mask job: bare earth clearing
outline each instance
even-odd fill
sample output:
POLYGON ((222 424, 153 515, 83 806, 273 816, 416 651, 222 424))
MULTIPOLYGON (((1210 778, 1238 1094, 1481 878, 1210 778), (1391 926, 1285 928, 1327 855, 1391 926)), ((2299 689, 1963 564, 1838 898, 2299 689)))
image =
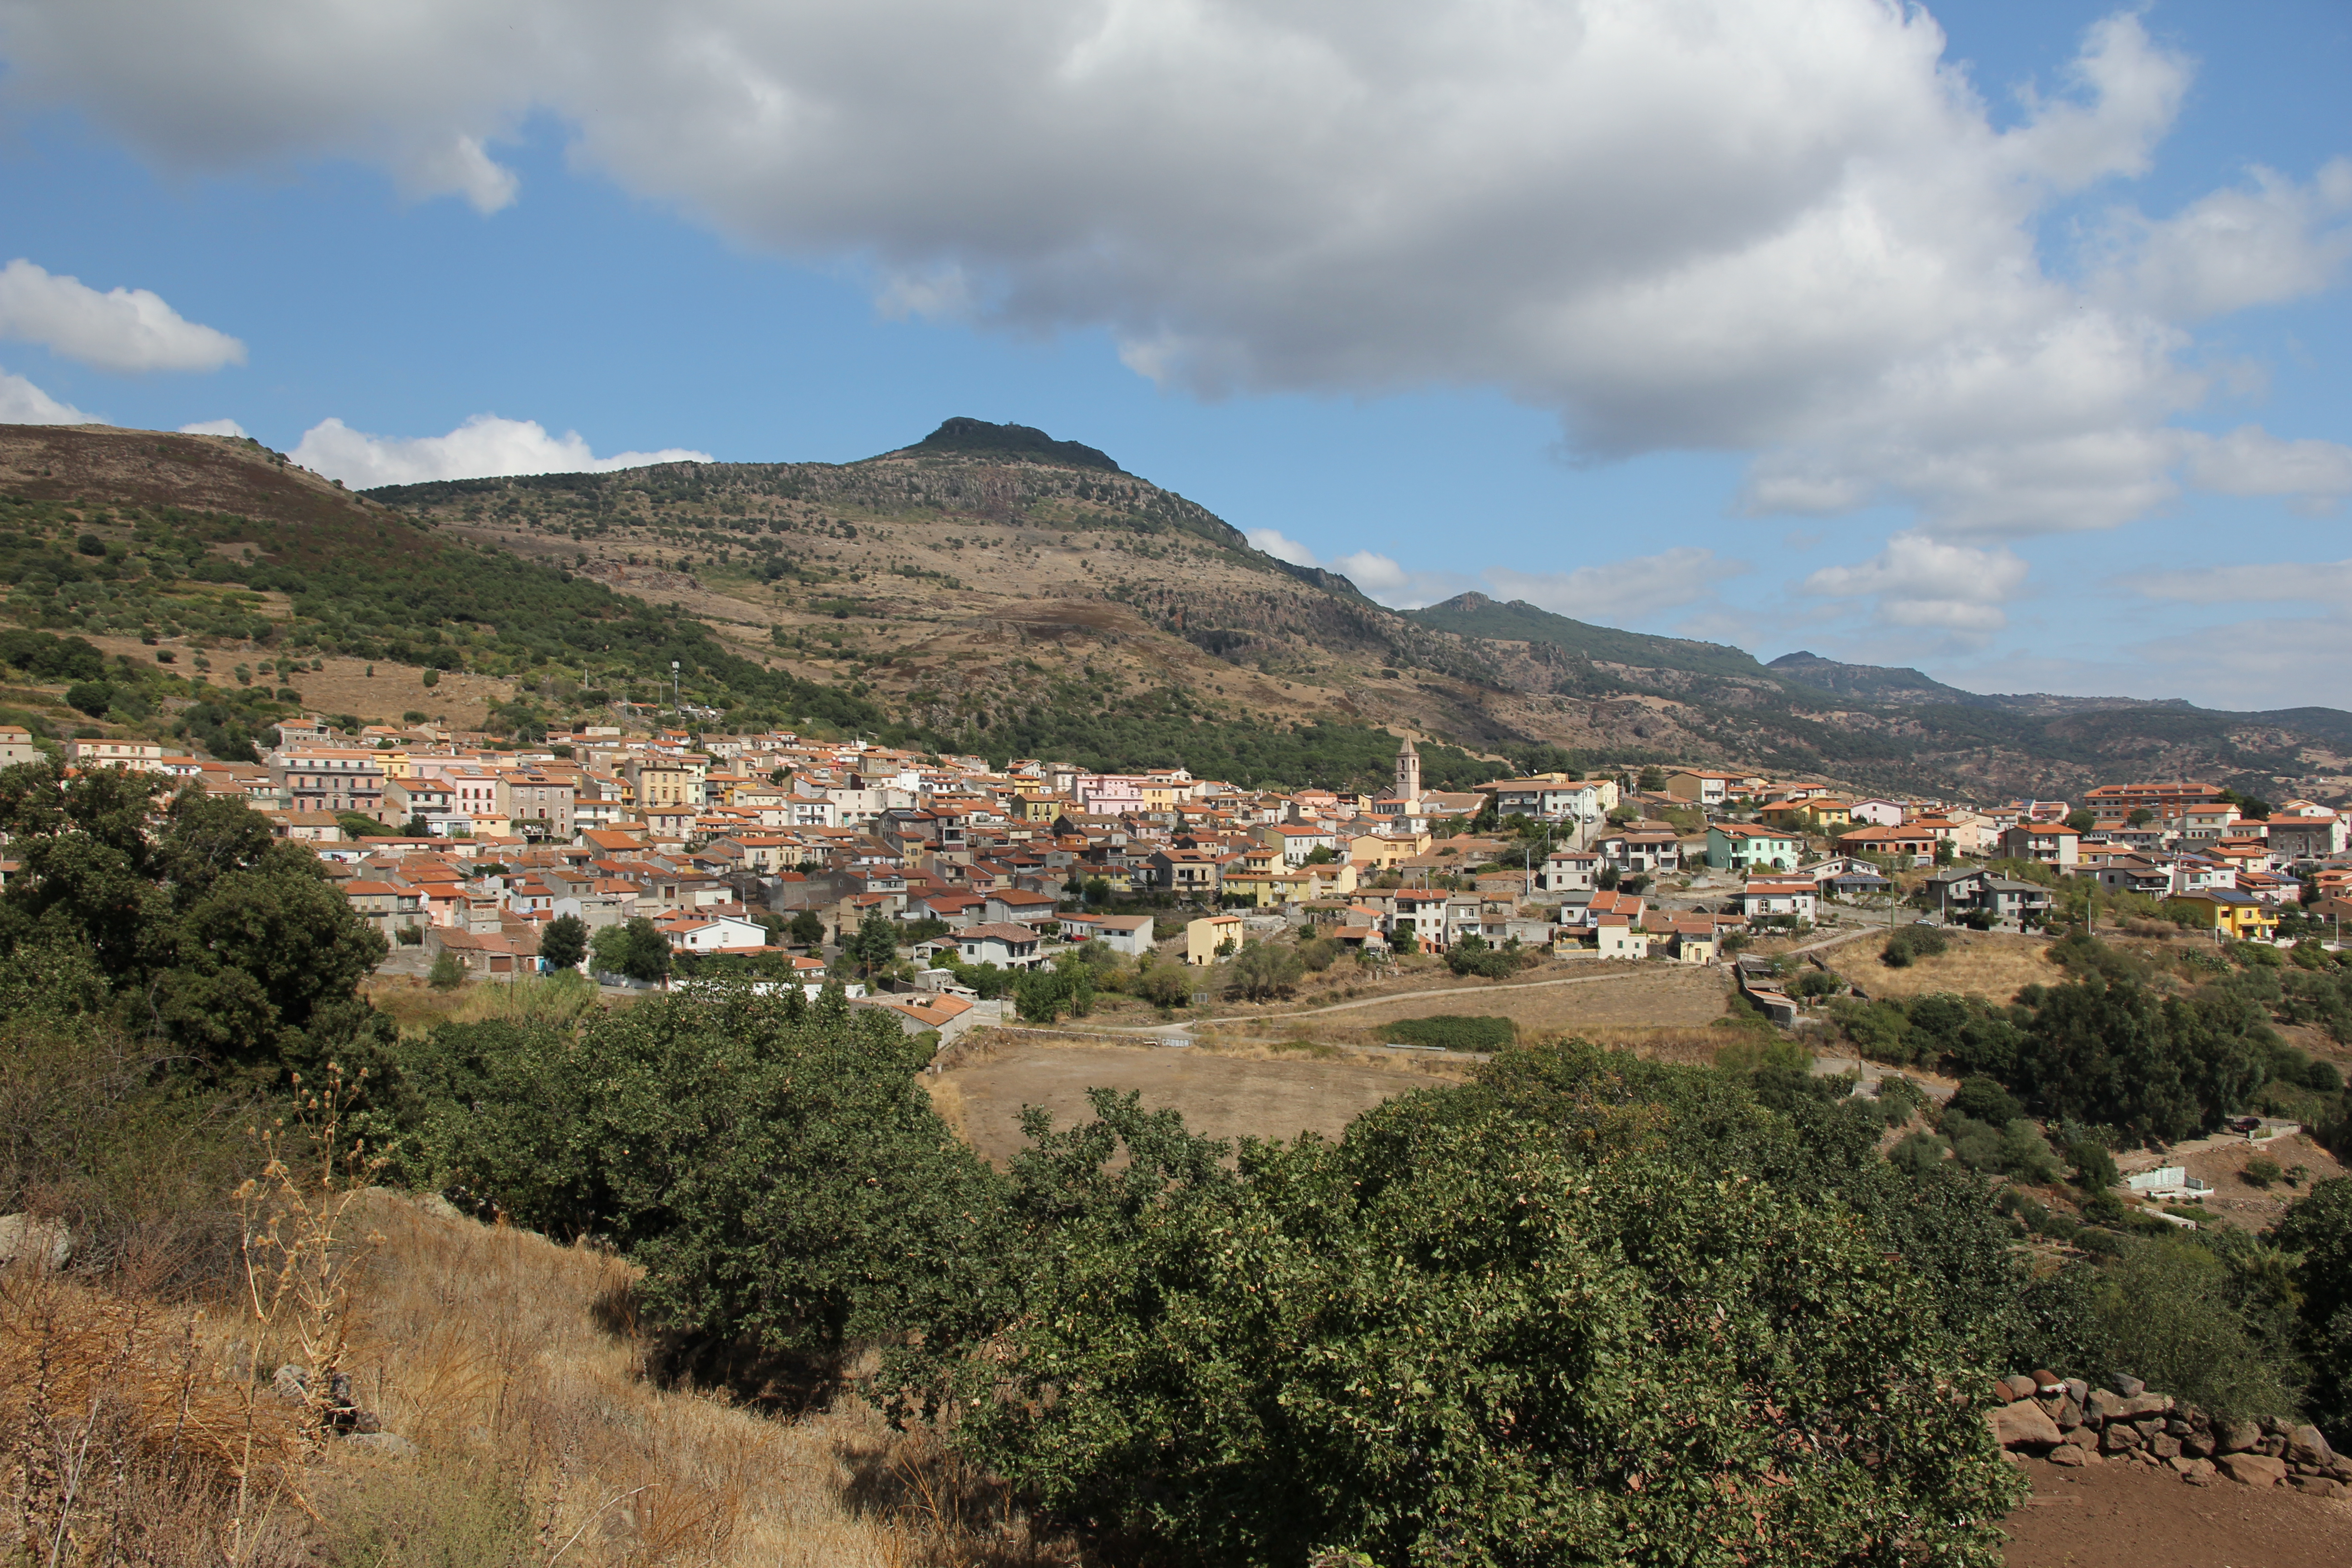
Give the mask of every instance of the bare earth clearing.
POLYGON ((2338 1568, 2352 1559, 2352 1500, 2320 1500, 2284 1491, 2260 1492, 2224 1479, 2202 1488, 2187 1485, 2167 1470, 2135 1464, 2109 1463, 2069 1471, 2035 1459, 2027 1463, 2035 1495, 2006 1522, 2011 1539, 2005 1556, 2011 1568, 2338 1568))
POLYGON ((1349 1061, 1259 1058, 1196 1049, 1019 1042, 998 1045, 925 1081, 946 1117, 982 1156, 1002 1167, 1024 1145, 1019 1123, 1024 1105, 1043 1106, 1062 1128, 1092 1117, 1086 1091, 1096 1087, 1139 1092, 1146 1108, 1174 1107, 1191 1130, 1217 1138, 1294 1138, 1306 1130, 1335 1137, 1355 1116, 1392 1096, 1441 1081, 1414 1063, 1391 1067, 1349 1061))
MULTIPOLYGON (((1575 1034, 1627 1027, 1703 1027, 1726 1010, 1727 982, 1718 971, 1646 963, 1613 973, 1599 970, 1568 976, 1547 972, 1538 978, 1553 984, 1468 984, 1436 995, 1379 1001, 1297 1020, 1317 1037, 1341 1034, 1376 1036, 1383 1024, 1445 1013, 1508 1016, 1518 1025, 1523 1039, 1551 1033, 1575 1034)), ((1284 1021, 1272 1016, 1263 1022, 1271 1026, 1284 1021)))

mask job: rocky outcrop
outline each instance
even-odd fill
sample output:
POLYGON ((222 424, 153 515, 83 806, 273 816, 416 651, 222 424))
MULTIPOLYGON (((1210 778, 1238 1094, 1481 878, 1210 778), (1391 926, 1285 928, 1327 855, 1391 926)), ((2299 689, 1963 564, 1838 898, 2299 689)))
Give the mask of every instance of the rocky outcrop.
POLYGON ((2258 1489, 2291 1489, 2320 1497, 2352 1496, 2352 1461, 2336 1454, 2317 1427, 2274 1418, 2254 1421, 2219 1420, 2163 1393, 2149 1391, 2140 1379, 2116 1375, 2104 1387, 2040 1371, 1994 1380, 1998 1405, 1986 1415, 1995 1439, 2008 1454, 2032 1454, 2069 1468, 2115 1461, 2167 1468, 2189 1484, 2210 1484, 2219 1478, 2258 1489))

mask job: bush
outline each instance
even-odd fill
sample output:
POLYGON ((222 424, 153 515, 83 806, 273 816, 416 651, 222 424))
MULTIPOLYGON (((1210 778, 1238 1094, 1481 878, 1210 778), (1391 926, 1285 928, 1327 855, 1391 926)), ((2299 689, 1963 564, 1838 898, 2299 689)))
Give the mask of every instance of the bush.
POLYGON ((1159 1006, 1171 1007, 1188 1005, 1193 987, 1194 973, 1192 967, 1179 963, 1159 963, 1144 972, 1137 982, 1136 992, 1146 1000, 1159 1006))
POLYGON ((2212 1251, 2190 1239, 2126 1237, 2103 1277, 2097 1300, 2101 1325, 2116 1360, 2107 1372, 2126 1372, 2214 1415, 2238 1419, 2293 1413, 2300 1401, 2276 1353, 2266 1352, 2241 1314, 2227 1267, 2212 1251))
POLYGON ((1401 1020, 1379 1027, 1394 1043, 1427 1046, 1459 1051, 1491 1051, 1514 1044, 1517 1034, 1516 1023, 1508 1017, 1480 1016, 1442 1015, 1401 1020))
POLYGON ((1224 982, 1228 992, 1255 1002, 1269 999, 1296 984, 1306 970, 1297 950, 1286 944, 1261 942, 1244 948, 1225 968, 1224 982))
POLYGON ((454 991, 464 984, 467 976, 465 967, 451 952, 445 951, 436 956, 429 973, 428 981, 433 989, 445 992, 454 991))
POLYGON ((1882 953, 1882 962, 1889 967, 1907 967, 1918 958, 1938 956, 1948 951, 1948 941, 1941 931, 1930 926, 1914 924, 1901 928, 1886 939, 1882 953))
POLYGON ((2258 1157, 2248 1163, 2241 1173, 2242 1181, 2258 1188, 2267 1189, 2284 1179, 2285 1173, 2276 1162, 2267 1157, 2258 1157))
POLYGON ((1589 1162, 1587 1133, 1622 1139, 1622 1111, 1594 1102, 1569 1109, 1579 1135, 1559 1136, 1534 1107, 1481 1116, 1478 1091, 1404 1098, 1367 1114, 1339 1142, 1254 1148, 1228 1166, 1223 1145, 1178 1139, 1128 1103, 1097 1098, 1098 1123, 1040 1143, 1014 1211, 1065 1215, 1040 1253, 1022 1315, 962 1367, 960 1447, 1039 1507, 1139 1560, 1302 1563, 1339 1551, 1381 1563, 1534 1563, 1680 1557, 1679 1542, 1736 1542, 1750 1562, 1796 1561, 1826 1542, 1872 1541, 1898 1519, 1905 1553, 1923 1561, 1991 1561, 2000 1520, 2021 1490, 1990 1443, 1975 1402, 1950 1395, 1984 1381, 1917 1276, 1832 1203, 1813 1206, 1763 1181, 1731 1181, 1638 1141, 1589 1162))
POLYGON ((1465 936, 1445 954, 1445 963, 1456 976, 1477 975, 1491 979, 1501 979, 1516 973, 1522 967, 1522 955, 1517 952, 1492 947, 1475 932, 1465 936))
POLYGON ((1947 1110, 1983 1121, 2003 1126, 2023 1115, 2023 1109, 2009 1092, 1991 1079, 1980 1075, 1965 1078, 1947 1103, 1947 1110))
POLYGON ((2077 1186, 2089 1193, 2104 1193, 2122 1179, 2113 1154, 2102 1144, 2088 1139, 2080 1139, 2067 1145, 2065 1157, 2077 1186))

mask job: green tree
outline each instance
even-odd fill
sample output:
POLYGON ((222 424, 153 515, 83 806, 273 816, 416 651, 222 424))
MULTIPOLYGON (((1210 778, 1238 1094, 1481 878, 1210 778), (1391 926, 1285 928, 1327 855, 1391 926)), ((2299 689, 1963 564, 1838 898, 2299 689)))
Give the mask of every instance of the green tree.
POLYGON ((22 868, 0 895, 0 956, 56 944, 88 952, 116 1002, 138 1021, 215 1063, 268 1068, 305 1065, 360 1036, 377 1037, 382 1022, 357 994, 358 984, 390 951, 386 940, 355 913, 307 847, 275 839, 268 820, 238 802, 186 789, 162 805, 169 780, 115 768, 96 769, 67 778, 46 762, 0 770, 0 826, 22 868))
POLYGON ((445 950, 436 957, 429 973, 428 983, 433 989, 444 992, 453 991, 460 987, 466 981, 466 969, 453 953, 445 950))
POLYGON ((539 955, 545 965, 555 970, 576 970, 587 954, 589 932, 584 921, 576 916, 562 915, 550 921, 540 934, 539 955))
POLYGON ((635 917, 621 925, 607 927, 596 933, 591 944, 594 969, 649 984, 659 982, 670 973, 674 954, 667 937, 646 917, 635 917))
POLYGON ((866 912, 846 945, 847 953, 858 964, 863 974, 870 978, 877 970, 887 967, 897 957, 897 931, 889 918, 877 909, 866 912))
POLYGON ((1849 1557, 1997 1563, 2000 1519, 2021 1491, 1961 1389, 1983 1383, 1973 1357, 1943 1330, 1929 1285, 1835 1207, 1691 1165, 1642 1139, 1639 1116, 1592 1105, 1608 1150, 1510 1115, 1476 1116, 1472 1095, 1414 1096, 1366 1114, 1338 1142, 1228 1149, 1099 1090, 1093 1121, 1062 1135, 1033 1118, 1033 1149, 1015 1164, 1011 1212, 1024 1309, 963 1366, 958 1445, 1046 1510, 1171 1563, 1303 1562, 1321 1549, 1362 1552, 1376 1562, 1560 1563, 1683 1560, 1696 1541, 1757 1562, 1793 1561, 1833 1540, 1849 1557))
POLYGON ((793 942, 803 946, 814 947, 820 945, 824 941, 824 927, 821 919, 814 910, 803 910, 793 918, 788 928, 788 934, 793 942))
POLYGON ((1303 975, 1305 965, 1297 950, 1286 943, 1258 942, 1244 948, 1226 968, 1227 990, 1255 1002, 1268 999, 1296 984, 1303 975))
POLYGON ((2271 1233, 2276 1247, 2295 1258, 2294 1272, 2303 1359, 2314 1373, 2309 1402, 2332 1440, 2352 1447, 2352 1178, 2334 1177, 2315 1183, 2308 1195, 2291 1206, 2271 1233))
POLYGON ((793 986, 778 998, 726 986, 589 1016, 584 1028, 501 1024, 446 1028, 407 1078, 417 1155, 480 1205, 559 1236, 604 1237, 646 1270, 637 1299, 652 1319, 689 1342, 735 1344, 796 1358, 820 1381, 853 1342, 885 1339, 956 1310, 1001 1316, 1003 1289, 989 1257, 1003 1183, 940 1123, 918 1079, 919 1049, 882 1014, 851 1011, 835 986, 811 1008, 793 986))

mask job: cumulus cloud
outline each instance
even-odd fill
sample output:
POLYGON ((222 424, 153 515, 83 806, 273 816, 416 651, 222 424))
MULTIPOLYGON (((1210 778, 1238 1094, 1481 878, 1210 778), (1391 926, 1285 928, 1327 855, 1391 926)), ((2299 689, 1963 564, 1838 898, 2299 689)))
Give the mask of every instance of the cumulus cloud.
POLYGON ((248 432, 235 419, 222 418, 183 425, 178 427, 180 433, 212 435, 245 438, 248 437, 248 432))
POLYGON ((1407 568, 1390 556, 1365 550, 1337 558, 1328 564, 1354 583, 1368 597, 1393 608, 1411 609, 1436 603, 1478 586, 1478 579, 1457 573, 1407 568))
POLYGON ((339 153, 376 162, 414 195, 453 194, 490 213, 517 199, 516 177, 486 150, 537 112, 570 128, 572 163, 773 253, 869 265, 884 310, 1031 330, 1102 328, 1138 374, 1199 395, 1489 385, 1559 414, 1572 447, 1588 458, 1696 447, 1756 454, 1749 510, 1817 513, 1896 503, 1937 535, 1999 537, 2118 525, 2170 499, 2182 484, 2170 422, 2208 395, 2183 321, 2322 287, 2341 262, 2346 170, 2333 163, 2307 185, 2265 172, 2160 218, 2118 216, 2084 267, 2046 265, 2038 222, 2057 197, 2145 172, 2188 91, 2191 69, 2124 12, 2092 26, 2062 80, 2000 127, 1924 8, 1874 0, 1560 0, 1557 3, 1040 0, 1008 9, 943 0, 679 0, 659 6, 495 0, 320 7, 290 0, 161 8, 141 0, 0 0, 8 101, 73 106, 167 166, 224 170, 339 153))
POLYGON ((446 436, 408 438, 384 437, 353 430, 332 417, 308 430, 290 456, 296 463, 356 489, 446 479, 558 472, 600 472, 667 462, 711 460, 709 453, 676 448, 649 452, 630 451, 599 458, 576 431, 553 437, 536 421, 516 421, 485 414, 475 416, 446 436))
POLYGON ((2352 610, 2352 561, 2328 563, 2241 563, 2194 570, 2144 574, 2125 579, 2126 584, 2156 598, 2201 604, 2244 602, 2323 602, 2352 610))
POLYGON ((1485 574, 1499 596, 1525 600, 1547 610, 1578 618, 1623 621, 1712 597, 1719 579, 1750 571, 1747 563, 1719 557, 1710 549, 1683 546, 1648 556, 1603 564, 1581 566, 1565 573, 1530 574, 1508 568, 1491 568, 1485 574))
POLYGON ((54 275, 21 257, 0 269, 0 335, 42 343, 57 353, 101 369, 119 372, 211 371, 246 360, 245 344, 213 328, 186 321, 153 291, 119 288, 102 293, 68 276, 54 275))
POLYGON ((40 425, 52 424, 94 424, 105 421, 58 400, 22 376, 0 370, 0 424, 40 425))
POLYGON ((2319 293, 2337 281, 2352 251, 2352 160, 2339 158, 2324 166, 2311 184, 2304 186, 2271 169, 2255 167, 2245 187, 2213 192, 2168 219, 2149 220, 2133 210, 2114 214, 2108 242, 2124 260, 2105 280, 2106 287, 2171 320, 2194 320, 2319 293))
POLYGON ((1267 554, 1294 564, 1315 567, 1318 563, 1311 552, 1304 545, 1274 529, 1264 528, 1246 531, 1246 538, 1252 546, 1267 554))
POLYGON ((2352 447, 2318 439, 2282 440, 2254 426, 2244 426, 2218 437, 2188 432, 2181 437, 2189 482, 2202 489, 2240 496, 2289 496, 2315 504, 2330 503, 2352 492, 2352 447))
POLYGON ((2006 548, 1983 549, 1942 542, 1913 531, 1894 535, 1882 553, 1864 563, 1823 568, 1806 577, 1800 589, 1805 595, 1835 599, 1875 598, 1875 619, 1886 626, 1937 630, 1973 636, 1997 631, 2008 624, 2004 604, 2022 587, 2028 574, 2027 563, 2006 548))

